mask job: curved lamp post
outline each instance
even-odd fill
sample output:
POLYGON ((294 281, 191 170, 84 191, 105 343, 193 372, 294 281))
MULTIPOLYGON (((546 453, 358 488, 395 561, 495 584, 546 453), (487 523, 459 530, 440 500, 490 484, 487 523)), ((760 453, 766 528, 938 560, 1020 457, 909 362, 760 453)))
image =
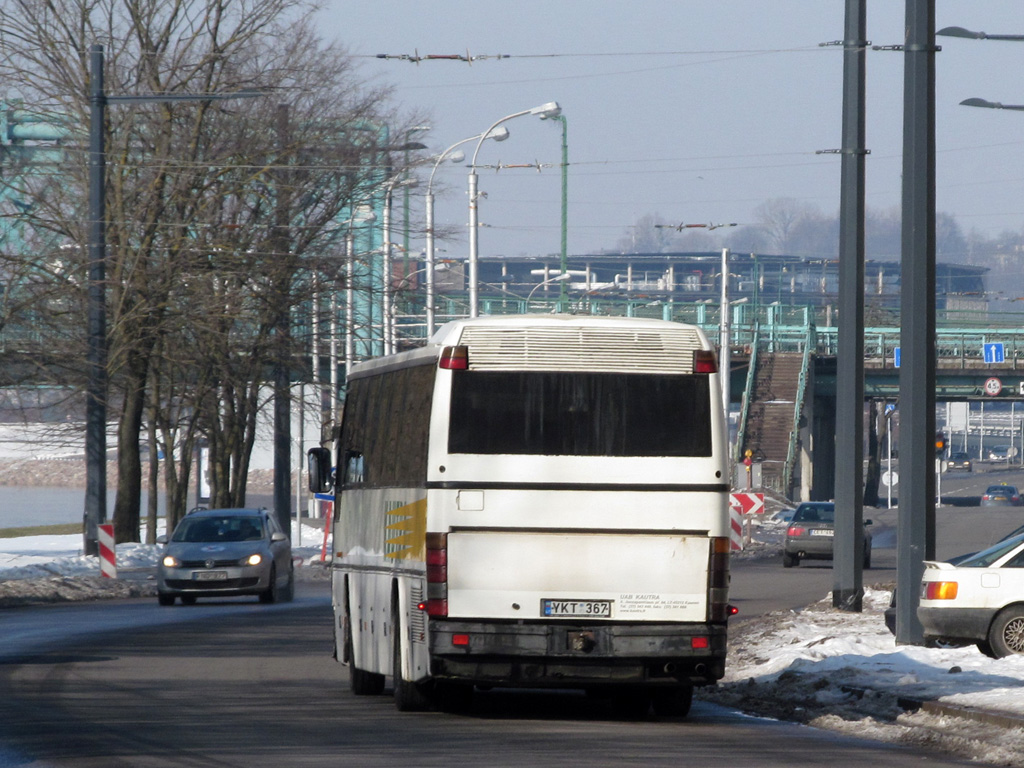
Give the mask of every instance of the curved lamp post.
POLYGON ((463 139, 450 146, 437 157, 429 178, 425 198, 426 233, 425 274, 425 287, 426 291, 425 304, 426 335, 429 340, 435 330, 434 281, 435 248, 434 241, 434 199, 432 191, 434 176, 442 162, 447 159, 457 163, 465 159, 464 152, 453 152, 460 146, 471 141, 489 138, 499 142, 506 140, 509 136, 508 128, 500 127, 490 131, 463 139))
POLYGON ((564 272, 547 279, 539 283, 531 290, 526 299, 527 309, 530 301, 536 291, 542 287, 554 282, 559 282, 563 283, 563 288, 565 282, 572 278, 568 272, 564 272))
POLYGON ((468 180, 469 204, 469 290, 470 318, 476 318, 479 313, 479 246, 478 242, 477 177, 475 170, 477 157, 485 138, 502 123, 522 116, 533 115, 543 118, 552 118, 561 114, 561 109, 557 102, 550 102, 540 106, 508 115, 493 123, 489 129, 482 134, 472 158, 468 180))

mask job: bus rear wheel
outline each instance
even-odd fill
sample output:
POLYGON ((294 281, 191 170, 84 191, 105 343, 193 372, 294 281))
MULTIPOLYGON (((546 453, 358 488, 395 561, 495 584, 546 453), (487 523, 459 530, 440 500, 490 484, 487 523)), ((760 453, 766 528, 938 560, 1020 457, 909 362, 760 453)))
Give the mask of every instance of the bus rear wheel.
POLYGON ((693 685, 687 685, 665 689, 657 689, 652 692, 652 703, 655 714, 661 717, 687 717, 691 707, 693 694, 693 685))

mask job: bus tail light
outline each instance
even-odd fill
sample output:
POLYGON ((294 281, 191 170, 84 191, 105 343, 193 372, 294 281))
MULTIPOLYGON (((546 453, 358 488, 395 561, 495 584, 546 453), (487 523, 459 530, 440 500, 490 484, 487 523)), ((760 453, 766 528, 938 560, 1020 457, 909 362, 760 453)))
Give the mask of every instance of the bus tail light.
POLYGON ((426 537, 426 552, 427 594, 426 609, 428 616, 446 617, 448 612, 447 597, 447 533, 431 533, 427 532, 426 537))
POLYGON ((439 368, 450 370, 464 370, 468 369, 468 347, 464 346, 450 346, 442 349, 439 360, 439 368))
POLYGON ((725 622, 730 614, 730 607, 727 601, 728 597, 729 573, 729 555, 731 548, 730 538, 726 537, 713 537, 711 541, 711 550, 709 558, 708 587, 709 599, 708 610, 709 620, 713 622, 725 622))
POLYGON ((695 350, 693 353, 693 367, 694 373, 703 374, 712 374, 718 371, 717 361, 714 352, 710 350, 695 350))

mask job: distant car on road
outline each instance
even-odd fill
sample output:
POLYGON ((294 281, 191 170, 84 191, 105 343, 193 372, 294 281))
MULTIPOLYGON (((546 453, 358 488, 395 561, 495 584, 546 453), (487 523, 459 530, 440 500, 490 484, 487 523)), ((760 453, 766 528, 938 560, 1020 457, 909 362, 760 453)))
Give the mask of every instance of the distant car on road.
POLYGON ((1020 494, 1016 486, 1010 485, 1004 483, 989 486, 981 497, 981 506, 1021 506, 1022 502, 1020 494))
POLYGON ((1024 535, 1016 535, 955 563, 926 561, 921 588, 921 600, 917 611, 926 639, 940 639, 945 642, 973 642, 985 654, 995 658, 1024 653, 1024 605, 1019 601, 1024 589, 1024 535))
POLYGON ((972 472, 972 462, 968 453, 961 451, 951 453, 947 463, 947 471, 961 471, 972 472))
POLYGON ((1015 449, 1008 445, 998 445, 991 448, 988 453, 988 460, 1008 462, 1011 457, 1015 453, 1015 449))
MULTIPOLYGON (((797 507, 787 530, 783 553, 783 566, 789 568, 798 565, 801 559, 833 559, 833 553, 835 506, 834 502, 804 502, 797 507)), ((867 569, 871 567, 872 534, 869 528, 865 527, 864 536, 863 568, 867 569)), ((864 520, 864 526, 872 525, 872 520, 864 520)))
POLYGON ((770 524, 787 524, 791 521, 796 509, 785 507, 787 508, 782 508, 765 516, 764 522, 770 524))
POLYGON ((162 536, 157 541, 166 545, 158 566, 158 600, 160 605, 171 606, 178 597, 183 604, 194 604, 197 598, 248 595, 256 595, 262 603, 291 599, 294 587, 290 540, 282 530, 275 515, 264 509, 212 509, 192 511, 179 522, 169 540, 162 536))

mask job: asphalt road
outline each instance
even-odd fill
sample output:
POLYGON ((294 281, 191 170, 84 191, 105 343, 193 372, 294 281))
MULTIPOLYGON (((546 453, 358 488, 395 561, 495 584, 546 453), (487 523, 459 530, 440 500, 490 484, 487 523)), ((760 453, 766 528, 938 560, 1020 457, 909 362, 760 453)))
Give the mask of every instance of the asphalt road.
MULTIPOLYGON (((389 696, 355 697, 348 689, 346 669, 331 659, 331 609, 327 582, 300 582, 295 603, 263 606, 254 601, 202 602, 195 606, 160 607, 150 599, 0 610, 0 767, 63 768, 282 766, 533 766, 794 766, 933 765, 967 765, 926 753, 858 740, 798 725, 755 719, 698 700, 687 719, 633 722, 618 719, 607 703, 570 692, 506 691, 477 692, 470 714, 398 714, 389 696)), ((780 558, 734 562, 731 598, 747 620, 771 610, 800 607, 827 595, 833 580, 830 562, 804 562, 797 568, 783 569, 780 558)), ((983 508, 945 504, 936 514, 940 558, 978 549, 1024 521, 1024 508, 983 508)), ((895 528, 898 510, 872 509, 864 514, 874 520, 873 568, 864 574, 866 586, 895 582, 895 528)), ((1024 473, 1018 471, 942 478, 952 500, 968 498, 990 480, 1024 484, 1024 473)))
MULTIPOLYGON (((0 766, 111 768, 318 766, 619 766, 808 766, 919 765, 925 754, 790 724, 753 718, 698 701, 687 719, 633 722, 618 719, 607 703, 570 692, 506 691, 478 692, 470 714, 398 714, 388 696, 356 697, 348 691, 346 670, 330 658, 330 601, 326 583, 299 583, 298 599, 292 604, 268 606, 246 601, 160 608, 154 599, 6 610, 0 614, 0 634, 5 640, 0 660, 0 766)), ((929 765, 964 765, 928 755, 929 765)))

